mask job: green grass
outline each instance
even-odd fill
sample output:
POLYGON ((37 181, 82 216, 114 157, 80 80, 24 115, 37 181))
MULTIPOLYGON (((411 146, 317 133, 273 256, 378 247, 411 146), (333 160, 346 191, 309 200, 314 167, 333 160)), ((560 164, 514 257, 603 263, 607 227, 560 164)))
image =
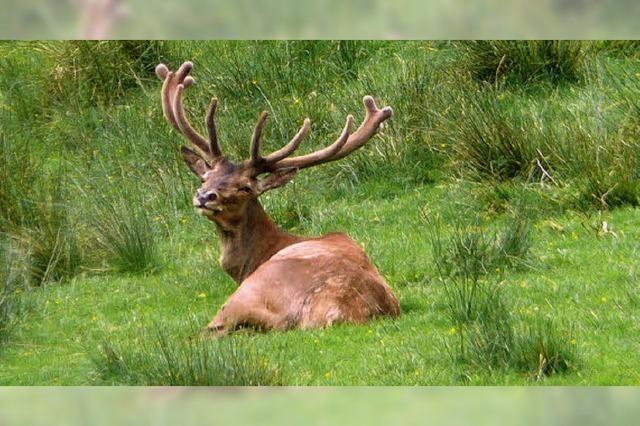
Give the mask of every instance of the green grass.
MULTIPOLYGON (((529 344, 524 369, 504 369, 498 373, 481 365, 473 368, 452 361, 447 343, 456 338, 456 324, 449 319, 445 290, 430 278, 437 274, 431 262, 430 244, 418 213, 406 213, 418 194, 425 194, 432 203, 445 201, 442 189, 418 188, 412 193, 385 202, 362 200, 355 204, 329 203, 326 208, 335 215, 319 222, 320 227, 347 230, 365 246, 399 296, 404 313, 398 321, 380 320, 365 326, 339 326, 331 329, 237 336, 243 342, 252 341, 290 384, 524 384, 536 379, 527 372, 538 367, 538 349, 529 344), (374 219, 394 215, 394 222, 374 219)), ((201 247, 198 235, 185 235, 182 240, 162 249, 163 257, 176 259, 156 276, 114 275, 84 277, 29 293, 30 304, 37 307, 14 333, 3 355, 0 381, 8 384, 145 383, 117 370, 104 375, 105 364, 94 364, 106 339, 124 357, 157 356, 153 332, 160 324, 178 351, 185 350, 196 325, 204 325, 235 287, 216 265, 217 247, 201 247), (144 345, 139 340, 151 335, 144 345)), ((536 222, 532 249, 546 266, 538 270, 517 271, 503 288, 503 296, 511 302, 510 309, 524 321, 548 316, 558 322, 574 322, 571 333, 561 334, 562 345, 573 345, 580 356, 580 367, 543 379, 550 384, 637 383, 637 311, 638 289, 634 278, 638 219, 633 209, 622 209, 606 215, 619 237, 601 236, 581 225, 580 220, 572 215, 536 222)), ((193 225, 199 218, 192 218, 184 226, 193 225)), ((138 369, 141 375, 148 366, 138 369)))
MULTIPOLYGON (((0 384, 634 384, 640 383, 638 253, 638 144, 638 65, 629 46, 582 43, 578 78, 556 78, 557 68, 570 58, 548 55, 545 60, 558 62, 534 78, 479 82, 461 56, 471 59, 464 44, 409 42, 200 42, 68 44, 0 43, 0 178, 0 232, 3 245, 0 302, 0 384), (313 118, 313 132, 300 149, 304 153, 333 141, 348 112, 362 118, 361 97, 370 92, 380 104, 393 106, 395 114, 383 132, 360 151, 339 162, 304 171, 290 184, 261 198, 266 209, 280 225, 303 236, 343 230, 362 245, 400 299, 403 314, 398 320, 380 319, 363 326, 343 325, 323 330, 239 334, 214 342, 195 337, 236 287, 218 266, 218 246, 213 225, 192 211, 190 199, 198 184, 179 157, 180 138, 165 124, 158 99, 159 84, 149 67, 162 59, 174 67, 184 59, 194 60, 197 83, 184 100, 193 123, 199 125, 211 94, 220 97, 218 124, 222 148, 236 159, 245 158, 257 112, 269 108, 272 117, 264 131, 265 150, 277 148, 294 133, 305 116, 313 118)), ((526 67, 537 60, 522 53, 513 60, 526 67)))

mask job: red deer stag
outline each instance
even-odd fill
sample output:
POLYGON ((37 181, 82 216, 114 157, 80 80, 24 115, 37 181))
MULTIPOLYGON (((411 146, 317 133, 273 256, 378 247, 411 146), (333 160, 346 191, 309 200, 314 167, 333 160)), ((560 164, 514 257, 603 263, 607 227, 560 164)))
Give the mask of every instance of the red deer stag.
POLYGON ((360 247, 345 234, 335 233, 315 238, 306 238, 292 235, 276 226, 267 216, 258 200, 259 196, 266 191, 285 185, 301 169, 343 158, 366 143, 377 131, 382 122, 393 114, 390 106, 379 110, 371 96, 365 96, 366 117, 360 127, 352 133, 353 116, 349 115, 344 128, 336 141, 325 148, 310 154, 290 157, 310 130, 310 120, 306 119, 297 134, 282 148, 266 156, 260 155, 260 138, 268 114, 264 111, 260 116, 252 136, 249 159, 242 162, 232 162, 224 156, 218 142, 214 120, 217 100, 212 99, 206 118, 208 139, 195 131, 186 118, 182 102, 183 91, 195 82, 189 75, 193 65, 187 61, 174 73, 163 64, 157 66, 156 73, 163 82, 161 94, 164 115, 170 124, 195 146, 196 150, 183 146, 181 152, 186 164, 203 182, 193 199, 196 210, 216 224, 221 247, 220 262, 224 270, 240 285, 206 328, 215 335, 227 334, 240 327, 252 327, 260 330, 323 327, 336 323, 363 323, 376 316, 384 315, 399 316, 399 305, 390 288, 360 247))

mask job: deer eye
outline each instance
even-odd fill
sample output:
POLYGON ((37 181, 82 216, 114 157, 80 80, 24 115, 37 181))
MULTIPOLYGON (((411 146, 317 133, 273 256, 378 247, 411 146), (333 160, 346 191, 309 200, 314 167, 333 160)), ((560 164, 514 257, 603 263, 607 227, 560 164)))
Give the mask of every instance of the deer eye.
POLYGON ((243 186, 245 187, 241 187, 240 190, 241 192, 250 193, 252 192, 252 188, 248 186, 243 186))

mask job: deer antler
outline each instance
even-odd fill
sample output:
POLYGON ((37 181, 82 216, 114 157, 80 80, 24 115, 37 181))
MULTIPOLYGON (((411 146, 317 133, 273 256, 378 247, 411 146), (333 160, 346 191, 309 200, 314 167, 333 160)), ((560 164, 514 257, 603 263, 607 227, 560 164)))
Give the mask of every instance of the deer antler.
POLYGON ((214 116, 217 105, 217 99, 213 97, 206 118, 206 122, 209 139, 205 139, 202 135, 195 131, 185 116, 184 108, 182 102, 182 92, 196 81, 189 74, 193 66, 192 62, 186 62, 175 72, 170 71, 165 64, 159 64, 156 68, 156 74, 163 82, 161 94, 163 111, 165 117, 170 124, 196 146, 202 153, 205 159, 216 162, 223 155, 218 143, 214 119, 214 116))
POLYGON ((351 134, 351 128, 354 120, 353 116, 349 115, 342 133, 334 143, 325 148, 309 154, 295 157, 287 158, 298 146, 308 131, 310 123, 309 119, 305 119, 304 126, 289 144, 263 159, 262 169, 266 171, 272 171, 285 168, 296 168, 301 169, 343 158, 362 146, 378 131, 384 121, 393 115, 392 107, 377 108, 374 99, 370 96, 365 96, 363 100, 366 111, 365 119, 355 133, 351 134))
MULTIPOLYGON (((262 112, 255 127, 251 141, 249 165, 259 172, 272 172, 279 169, 292 168, 301 169, 343 158, 364 145, 379 129, 384 121, 393 115, 392 107, 378 108, 372 96, 365 96, 363 100, 366 112, 365 119, 355 132, 351 133, 354 119, 352 115, 347 116, 346 123, 339 137, 330 145, 313 153, 295 157, 289 157, 299 146, 310 130, 310 121, 307 117, 297 134, 282 148, 264 157, 260 155, 261 134, 268 116, 268 112, 262 112)), ((193 66, 192 62, 186 62, 175 72, 171 72, 164 63, 156 66, 156 73, 163 82, 162 91, 162 105, 164 114, 168 122, 196 146, 202 153, 204 158, 214 162, 223 156, 217 138, 214 116, 217 105, 217 99, 213 97, 206 118, 206 124, 209 136, 208 140, 194 130, 186 118, 182 101, 182 96, 185 89, 192 85, 195 81, 189 74, 193 66)))

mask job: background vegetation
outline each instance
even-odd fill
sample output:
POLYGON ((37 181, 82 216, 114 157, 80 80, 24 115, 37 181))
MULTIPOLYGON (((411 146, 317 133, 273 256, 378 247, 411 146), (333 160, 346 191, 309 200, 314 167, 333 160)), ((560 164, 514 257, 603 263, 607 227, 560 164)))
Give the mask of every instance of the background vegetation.
MULTIPOLYGON (((423 39, 560 38, 617 39, 636 38, 640 8, 634 0, 603 0, 596 2, 585 0, 538 0, 533 8, 527 0, 496 3, 490 0, 474 0, 465 9, 447 0, 397 0, 393 4, 382 0, 352 1, 326 0, 321 4, 312 0, 273 0, 267 4, 257 0, 212 0, 205 6, 198 0, 184 0, 179 3, 162 3, 145 0, 120 0, 125 16, 113 27, 113 37, 119 39, 139 39, 149 37, 159 39, 323 39, 361 39, 374 38, 423 39), (152 17, 147 13, 151 8, 154 12, 152 17)), ((4 39, 72 39, 80 37, 85 33, 81 4, 62 0, 22 0, 0 16, 0 37, 4 39)))
POLYGON ((638 383, 638 219, 640 156, 640 67, 636 42, 298 42, 7 42, 0 44, 0 251, 0 384, 520 384, 524 383, 605 384, 638 383), (192 212, 190 198, 198 184, 178 157, 179 138, 164 121, 159 103, 159 84, 152 71, 159 61, 175 67, 188 58, 194 62, 197 84, 188 94, 188 113, 199 123, 212 93, 221 99, 218 126, 224 151, 237 160, 248 156, 248 141, 259 110, 270 109, 272 118, 266 129, 265 149, 276 149, 294 133, 305 116, 313 119, 313 131, 301 151, 312 150, 334 139, 348 113, 362 117, 361 96, 371 93, 380 104, 393 106, 395 114, 383 134, 347 159, 305 171, 291 185, 262 197, 267 210, 282 227, 304 235, 343 230, 362 244, 400 298, 404 314, 398 321, 380 320, 365 326, 342 326, 316 331, 258 334, 244 333, 214 342, 193 338, 235 287, 217 265, 218 248, 213 226, 192 212))

